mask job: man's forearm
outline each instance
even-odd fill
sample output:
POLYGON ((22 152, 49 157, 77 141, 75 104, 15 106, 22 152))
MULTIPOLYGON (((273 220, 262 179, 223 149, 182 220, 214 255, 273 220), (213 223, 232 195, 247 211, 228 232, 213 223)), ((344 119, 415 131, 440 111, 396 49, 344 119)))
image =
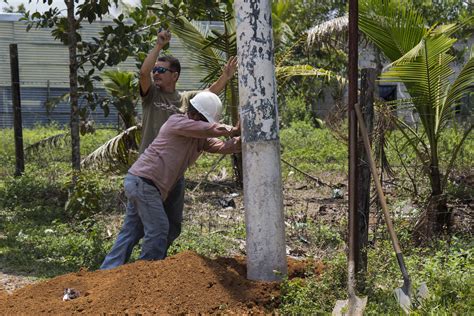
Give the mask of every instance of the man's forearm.
POLYGON ((218 94, 224 89, 226 85, 229 80, 225 74, 222 74, 217 81, 212 84, 209 88, 208 90, 216 94, 218 94))
POLYGON ((234 75, 235 71, 237 67, 237 59, 235 56, 231 56, 224 67, 221 75, 218 80, 209 87, 209 91, 214 92, 212 93, 218 94, 223 90, 228 82, 234 75))
POLYGON ((149 53, 143 63, 140 70, 141 75, 145 75, 150 76, 150 74, 155 64, 160 52, 162 48, 161 44, 156 44, 152 50, 149 53))

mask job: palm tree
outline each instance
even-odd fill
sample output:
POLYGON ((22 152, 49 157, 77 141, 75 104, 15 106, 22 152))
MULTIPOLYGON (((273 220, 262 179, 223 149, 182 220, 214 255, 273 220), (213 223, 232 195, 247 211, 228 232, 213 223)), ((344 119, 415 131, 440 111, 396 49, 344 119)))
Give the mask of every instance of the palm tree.
POLYGON ((107 166, 111 169, 125 172, 138 155, 138 145, 140 142, 140 136, 141 126, 137 126, 136 111, 136 106, 139 99, 138 82, 135 73, 126 71, 112 70, 103 72, 102 76, 104 80, 104 89, 108 92, 109 96, 102 100, 102 106, 112 105, 116 108, 124 126, 124 130, 116 136, 109 140, 83 159, 80 164, 84 167, 107 166))
POLYGON ((136 106, 139 99, 138 84, 137 78, 133 72, 116 70, 103 71, 102 76, 104 80, 104 88, 111 97, 106 99, 107 104, 111 104, 116 108, 126 130, 136 124, 136 106))
POLYGON ((418 115, 423 127, 422 131, 417 131, 401 120, 397 120, 398 126, 415 151, 423 166, 431 185, 431 197, 426 211, 419 222, 418 227, 423 229, 418 231, 426 237, 430 237, 440 232, 448 226, 449 218, 446 199, 444 192, 451 167, 459 149, 472 129, 472 125, 467 129, 464 136, 454 151, 447 169, 442 174, 439 158, 439 140, 448 125, 449 118, 453 116, 455 107, 474 84, 474 60, 472 55, 452 84, 448 79, 454 74, 449 64, 455 59, 449 53, 457 39, 450 36, 462 26, 454 24, 428 28, 421 14, 408 4, 401 6, 399 1, 375 1, 367 0, 360 3, 360 30, 393 62, 389 66, 389 70, 382 75, 381 80, 386 81, 403 83, 411 97, 409 100, 401 100, 400 104, 411 104, 418 115))
MULTIPOLYGON (((382 81, 403 83, 411 97, 409 100, 399 100, 398 104, 405 106, 409 104, 419 116, 424 130, 418 131, 397 118, 397 125, 416 152, 419 159, 423 162, 425 171, 430 180, 431 188, 431 195, 427 210, 419 222, 417 231, 429 236, 440 231, 447 226, 449 218, 444 192, 448 177, 458 152, 467 136, 472 131, 472 126, 467 128, 461 140, 457 145, 443 175, 440 169, 438 146, 439 139, 446 127, 447 123, 460 99, 472 88, 474 79, 472 55, 452 85, 448 79, 454 74, 449 65, 455 58, 449 54, 456 40, 450 36, 460 29, 463 25, 450 25, 428 28, 422 14, 408 2, 388 0, 365 0, 359 2, 359 26, 364 38, 369 40, 391 61, 390 70, 381 76, 382 81)), ((344 48, 347 29, 347 17, 340 17, 311 28, 308 32, 308 43, 321 43, 334 49, 344 48)), ((463 24, 472 23, 473 18, 467 20, 463 24)))

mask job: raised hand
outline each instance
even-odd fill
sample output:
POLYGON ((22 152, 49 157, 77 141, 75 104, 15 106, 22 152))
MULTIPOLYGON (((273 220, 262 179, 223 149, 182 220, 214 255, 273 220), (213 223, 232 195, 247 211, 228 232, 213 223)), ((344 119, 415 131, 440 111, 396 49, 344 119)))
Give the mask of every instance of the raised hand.
POLYGON ((157 32, 157 40, 156 44, 162 47, 163 47, 170 42, 171 36, 171 34, 169 30, 163 30, 157 32))
POLYGON ((226 64, 223 69, 223 75, 227 78, 225 79, 230 80, 234 75, 238 65, 236 56, 231 56, 226 64))

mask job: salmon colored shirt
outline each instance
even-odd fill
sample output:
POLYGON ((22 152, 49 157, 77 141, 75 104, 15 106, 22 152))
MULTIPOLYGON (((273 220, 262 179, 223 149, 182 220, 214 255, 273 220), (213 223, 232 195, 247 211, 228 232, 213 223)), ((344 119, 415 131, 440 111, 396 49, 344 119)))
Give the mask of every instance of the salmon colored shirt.
POLYGON ((233 138, 227 141, 223 141, 214 137, 227 136, 232 136, 232 127, 226 125, 201 121, 196 121, 188 118, 187 114, 173 114, 162 127, 159 134, 132 166, 129 170, 131 174, 149 179, 159 188, 163 202, 165 201, 170 191, 176 183, 184 174, 187 168, 196 161, 203 151, 214 153, 236 153, 241 151, 241 144, 239 138, 233 138))

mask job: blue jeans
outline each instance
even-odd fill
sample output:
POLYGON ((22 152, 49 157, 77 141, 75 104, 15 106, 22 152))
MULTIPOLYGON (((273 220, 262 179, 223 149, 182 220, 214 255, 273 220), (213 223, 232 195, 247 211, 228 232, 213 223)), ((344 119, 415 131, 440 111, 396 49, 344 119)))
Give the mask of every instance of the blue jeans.
POLYGON ((171 244, 180 235, 184 200, 184 178, 180 179, 164 203, 157 188, 145 182, 139 177, 128 173, 124 181, 125 193, 128 199, 124 223, 115 243, 99 269, 111 269, 126 263, 130 257, 134 246, 143 238, 139 259, 146 260, 157 260, 166 258, 167 250, 171 244))

